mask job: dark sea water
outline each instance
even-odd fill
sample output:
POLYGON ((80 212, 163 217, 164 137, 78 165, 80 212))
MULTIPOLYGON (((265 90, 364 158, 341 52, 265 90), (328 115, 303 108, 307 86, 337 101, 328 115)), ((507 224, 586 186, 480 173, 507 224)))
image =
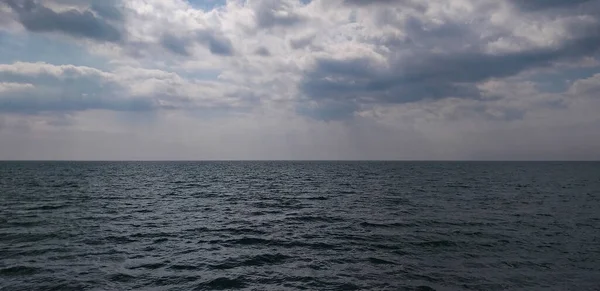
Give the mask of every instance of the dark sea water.
POLYGON ((0 162, 0 290, 432 290, 600 290, 600 163, 374 162, 0 162))

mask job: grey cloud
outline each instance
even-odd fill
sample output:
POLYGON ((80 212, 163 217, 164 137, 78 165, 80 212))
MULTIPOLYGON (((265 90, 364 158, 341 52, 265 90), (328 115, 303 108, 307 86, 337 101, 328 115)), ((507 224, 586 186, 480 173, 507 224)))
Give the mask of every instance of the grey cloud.
POLYGON ((115 20, 121 20, 123 19, 123 15, 121 11, 115 5, 115 3, 111 3, 114 1, 95 1, 91 3, 90 9, 95 12, 100 16, 106 19, 115 20))
POLYGON ((423 12, 427 6, 426 1, 404 0, 344 0, 343 2, 345 5, 352 6, 364 7, 369 6, 387 6, 392 5, 397 6, 401 6, 404 8, 411 8, 415 10, 423 12))
POLYGON ((300 24, 306 21, 305 18, 293 12, 290 8, 290 4, 285 1, 277 0, 260 0, 254 8, 257 25, 261 28, 268 28, 280 26, 287 27, 300 24), (286 13, 279 13, 284 12, 286 13))
POLYGON ((537 10, 553 8, 564 8, 577 6, 584 3, 593 1, 591 0, 510 0, 514 5, 524 10, 531 10, 529 11, 537 10))
POLYGON ((297 107, 296 111, 300 114, 313 118, 317 120, 330 121, 346 119, 352 116, 354 112, 358 109, 358 104, 350 102, 345 102, 342 100, 326 100, 326 102, 322 103, 315 107, 301 105, 297 107))
POLYGON ((308 36, 292 39, 290 41, 290 46, 294 49, 300 49, 308 46, 311 45, 316 36, 314 35, 310 35, 308 36))
POLYGON ((33 114, 41 112, 69 112, 99 109, 118 111, 149 111, 157 108, 152 99, 142 98, 126 98, 114 97, 118 91, 109 91, 104 88, 100 89, 93 81, 85 81, 80 80, 62 84, 56 83, 50 86, 42 86, 38 84, 35 89, 12 92, 4 96, 0 95, 0 112, 4 112, 33 114))
POLYGON ((199 40, 203 43, 208 46, 208 48, 212 54, 224 56, 229 56, 233 55, 234 51, 233 45, 229 39, 212 31, 203 31, 198 34, 199 40))
POLYGON ((188 53, 187 47, 190 43, 189 39, 180 38, 169 34, 167 34, 162 37, 160 42, 163 47, 168 50, 176 54, 178 54, 184 56, 189 56, 189 51, 188 53))
POLYGON ((189 34, 187 37, 176 36, 172 34, 165 33, 160 40, 160 45, 172 53, 184 56, 190 56, 191 54, 188 48, 195 43, 199 43, 208 48, 211 53, 215 55, 230 56, 234 54, 234 50, 233 45, 227 37, 221 35, 214 31, 206 30, 205 30, 189 34))
MULTIPOLYGON (((119 21, 123 20, 124 15, 122 9, 124 8, 121 4, 123 0, 33 0, 36 1, 43 1, 43 3, 56 3, 62 5, 77 7, 79 9, 85 9, 89 8, 89 10, 94 12, 97 15, 105 19, 119 21)), ((46 5, 46 7, 51 7, 50 5, 46 5)), ((26 1, 24 0, 15 0, 18 1, 26 1)))
POLYGON ((88 10, 81 12, 74 9, 62 12, 56 12, 32 0, 19 1, 15 0, 5 0, 8 5, 17 13, 20 23, 26 28, 31 31, 40 32, 61 32, 73 36, 80 37, 84 37, 101 41, 118 42, 121 38, 121 33, 114 27, 103 19, 95 16, 92 12, 88 10))
POLYGON ((364 5, 383 4, 410 4, 414 3, 413 1, 409 0, 344 0, 345 5, 346 4, 355 5, 360 5, 360 6, 364 5))
POLYGON ((33 114, 40 112, 62 112, 79 111, 95 109, 102 109, 118 111, 147 111, 156 108, 152 98, 123 98, 122 89, 118 84, 108 81, 97 75, 81 75, 73 70, 65 69, 60 77, 52 74, 39 74, 33 75, 4 71, 0 71, 0 79, 6 82, 27 83, 31 84, 35 87, 9 92, 0 93, 0 112, 7 112, 33 114))
POLYGON ((267 48, 263 47, 259 47, 259 48, 255 50, 255 54, 262 56, 270 56, 271 54, 269 50, 267 48))
POLYGON ((99 98, 95 96, 73 96, 65 95, 66 92, 59 90, 50 90, 53 88, 45 88, 44 92, 24 92, 19 94, 15 94, 6 98, 0 97, 0 112, 5 112, 31 114, 35 114, 41 112, 69 112, 99 109, 117 111, 151 111, 157 107, 150 100, 141 98, 116 99, 112 100, 108 98, 99 98))
MULTIPOLYGON (((556 61, 573 59, 596 54, 600 51, 600 30, 591 27, 586 34, 577 39, 565 42, 559 48, 545 48, 505 54, 488 54, 475 50, 440 54, 415 50, 412 56, 399 59, 389 58, 389 68, 381 68, 368 58, 343 60, 318 59, 313 69, 305 74, 299 89, 309 98, 316 101, 325 107, 334 106, 339 107, 340 102, 361 104, 378 103, 403 103, 429 99, 437 99, 449 97, 480 98, 480 94, 475 85, 479 82, 492 78, 499 78, 511 76, 526 70, 550 65, 556 61)), ((352 106, 342 106, 342 108, 352 109, 352 106)))

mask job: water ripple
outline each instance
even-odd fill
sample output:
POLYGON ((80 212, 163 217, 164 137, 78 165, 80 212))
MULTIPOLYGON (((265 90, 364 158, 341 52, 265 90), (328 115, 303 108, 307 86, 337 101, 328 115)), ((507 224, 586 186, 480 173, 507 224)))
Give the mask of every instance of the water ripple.
POLYGON ((488 163, 362 162, 1 162, 0 170, 0 290, 421 290, 598 290, 600 269, 600 179, 600 163, 488 163))

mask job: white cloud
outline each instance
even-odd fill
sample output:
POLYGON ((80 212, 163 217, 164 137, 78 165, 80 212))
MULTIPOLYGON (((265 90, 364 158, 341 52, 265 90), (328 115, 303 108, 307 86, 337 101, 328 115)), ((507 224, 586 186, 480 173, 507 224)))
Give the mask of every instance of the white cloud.
POLYGON ((68 65, 55 65, 44 63, 30 63, 19 62, 12 64, 0 64, 0 79, 12 81, 0 83, 0 103, 4 111, 41 112, 47 111, 66 112, 95 109, 105 109, 123 111, 143 111, 163 109, 179 109, 226 108, 232 109, 245 107, 256 101, 246 95, 237 94, 245 89, 237 85, 216 81, 206 81, 186 79, 173 72, 129 67, 119 67, 109 72, 88 67, 68 65))
MULTIPOLYGON (((592 1, 560 2, 526 5, 516 1, 473 0, 385 1, 334 0, 293 1, 253 0, 229 0, 224 6, 204 11, 185 1, 135 0, 108 2, 92 0, 56 0, 35 2, 48 9, 44 15, 52 20, 75 8, 74 21, 92 21, 100 31, 89 31, 56 25, 47 30, 27 21, 27 13, 0 3, 0 27, 9 34, 43 33, 63 36, 108 61, 105 68, 14 61, 0 65, 0 111, 4 112, 2 132, 24 143, 32 141, 32 134, 45 141, 39 147, 76 147, 78 158, 101 153, 107 158, 180 158, 422 158, 549 157, 558 154, 569 157, 598 156, 591 146, 600 143, 594 136, 600 75, 568 77, 564 90, 542 90, 538 79, 566 68, 592 71, 599 66, 597 48, 600 7, 592 1), (109 149, 97 145, 98 140, 125 136, 130 138, 109 149), (142 152, 140 146, 157 144, 142 152)), ((49 157, 68 156, 68 152, 54 151, 49 157)))
POLYGON ((16 91, 27 90, 32 89, 35 87, 31 84, 27 83, 16 83, 4 82, 0 82, 0 94, 8 92, 10 93, 14 93, 16 91))

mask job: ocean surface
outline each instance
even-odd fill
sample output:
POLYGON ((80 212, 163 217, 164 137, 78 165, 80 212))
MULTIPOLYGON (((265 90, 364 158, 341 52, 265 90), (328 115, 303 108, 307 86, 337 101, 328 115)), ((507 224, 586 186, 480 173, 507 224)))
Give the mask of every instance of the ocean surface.
POLYGON ((567 162, 186 162, 0 162, 0 290, 600 290, 600 163, 567 162))

